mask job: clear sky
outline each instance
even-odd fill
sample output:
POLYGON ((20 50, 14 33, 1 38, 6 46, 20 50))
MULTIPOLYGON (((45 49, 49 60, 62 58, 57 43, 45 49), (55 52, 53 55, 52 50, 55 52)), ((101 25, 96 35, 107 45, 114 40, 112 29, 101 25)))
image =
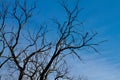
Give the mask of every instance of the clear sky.
MULTIPOLYGON (((119 80, 120 78, 120 0, 80 0, 79 8, 84 8, 84 10, 80 13, 79 18, 84 22, 84 26, 85 28, 93 31, 97 31, 99 33, 98 37, 99 36, 98 40, 108 40, 107 42, 103 43, 100 47, 100 49, 101 55, 100 55, 96 53, 86 54, 81 54, 83 59, 83 61, 85 63, 80 63, 76 61, 77 65, 76 63, 73 70, 73 73, 78 74, 84 75, 84 76, 88 77, 88 80, 119 80)), ((40 5, 41 12, 40 10, 41 17, 41 21, 45 22, 44 21, 48 22, 50 21, 48 19, 51 18, 55 17, 61 20, 63 20, 64 12, 62 11, 64 11, 57 2, 57 0, 41 0, 41 3, 37 3, 40 5)), ((67 0, 70 1, 70 5, 73 6, 74 1, 77 1, 75 0, 67 0)), ((71 62, 72 63, 73 63, 72 59, 71 62)))
POLYGON ((99 32, 100 36, 101 37, 108 40, 109 41, 102 45, 102 51, 101 49, 102 55, 93 55, 90 57, 89 58, 91 59, 86 59, 86 60, 85 64, 80 64, 78 68, 83 71, 84 74, 88 76, 88 80, 119 80, 120 78, 120 4, 119 6, 120 1, 118 0, 81 0, 81 6, 85 8, 84 12, 86 13, 86 17, 85 26, 88 27, 92 27, 92 29, 96 29, 99 32))
MULTIPOLYGON (((88 80, 120 80, 120 0, 80 0, 79 8, 84 8, 83 11, 80 12, 79 19, 84 22, 83 23, 86 30, 87 29, 91 31, 95 31, 99 33, 98 35, 98 39, 96 39, 100 41, 103 40, 108 40, 108 41, 100 45, 98 49, 101 53, 101 55, 100 55, 96 53, 81 53, 81 58, 82 56, 83 61, 80 62, 75 60, 69 59, 69 63, 74 64, 74 65, 70 66, 73 68, 72 73, 72 74, 79 75, 79 74, 88 78, 88 80)), ((65 13, 63 9, 58 2, 59 0, 40 0, 40 3, 37 3, 38 7, 39 5, 40 12, 39 10, 40 16, 36 16, 34 22, 39 23, 50 23, 50 19, 53 18, 57 18, 61 21, 64 20, 65 16, 65 13)), ((67 0, 71 3, 69 4, 72 8, 76 0, 67 0)), ((48 26, 51 26, 51 30, 55 30, 52 28, 55 27, 51 24, 48 26)))

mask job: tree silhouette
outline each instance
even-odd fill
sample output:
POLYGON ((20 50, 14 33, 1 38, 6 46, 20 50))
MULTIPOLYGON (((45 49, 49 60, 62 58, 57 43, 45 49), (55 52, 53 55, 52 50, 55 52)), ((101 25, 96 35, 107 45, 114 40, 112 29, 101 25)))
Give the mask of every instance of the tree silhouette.
MULTIPOLYGON (((75 56, 79 59, 81 60, 80 54, 77 52, 84 48, 88 48, 92 49, 97 52, 96 48, 95 46, 99 44, 99 42, 97 43, 93 41, 95 36, 98 34, 96 33, 84 32, 80 31, 82 23, 78 20, 78 15, 81 10, 78 6, 79 2, 79 0, 77 0, 77 1, 73 9, 68 9, 70 8, 66 5, 68 1, 60 1, 60 4, 63 8, 64 9, 67 16, 66 20, 63 20, 63 22, 60 22, 59 19, 52 19, 53 23, 57 28, 56 30, 57 32, 56 36, 57 34, 56 40, 51 41, 48 37, 50 35, 46 34, 49 32, 47 26, 48 28, 47 24, 38 26, 38 25, 32 27, 37 27, 37 30, 33 31, 30 30, 31 23, 30 22, 32 20, 37 7, 34 0, 30 6, 29 2, 26 0, 16 0, 11 3, 12 5, 7 4, 7 2, 1 0, 0 3, 1 3, 0 10, 0 61, 0 69, 2 70, 3 67, 7 67, 9 70, 9 75, 13 77, 17 77, 18 79, 19 80, 48 80, 52 79, 57 80, 75 80, 69 73, 69 67, 67 66, 66 57, 70 55, 75 56)), ((82 80, 80 77, 78 80, 82 80)), ((2 79, 2 74, 1 77, 2 79)))

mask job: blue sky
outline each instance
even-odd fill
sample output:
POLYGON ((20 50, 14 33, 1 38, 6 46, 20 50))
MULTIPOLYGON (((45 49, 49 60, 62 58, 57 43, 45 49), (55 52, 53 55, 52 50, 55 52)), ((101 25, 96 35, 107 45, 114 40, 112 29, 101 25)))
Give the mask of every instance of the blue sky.
POLYGON ((86 19, 85 18, 84 26, 87 28, 95 30, 99 33, 99 37, 102 39, 105 39, 109 41, 103 44, 102 43, 100 50, 102 54, 100 55, 92 54, 85 56, 87 55, 82 55, 84 59, 83 59, 85 63, 83 64, 77 64, 77 68, 80 70, 77 72, 82 72, 79 74, 83 74, 87 76, 88 78, 88 80, 119 80, 120 78, 120 48, 120 21, 120 4, 119 6, 120 1, 118 0, 81 0, 81 5, 84 9, 84 11, 83 13, 86 19))
MULTIPOLYGON (((90 31, 95 31, 99 33, 98 35, 98 39, 95 40, 108 40, 108 41, 100 45, 99 48, 98 48, 101 53, 101 55, 100 55, 96 53, 89 53, 89 54, 82 52, 81 55, 83 61, 80 62, 76 60, 69 59, 69 63, 73 64, 75 65, 70 65, 72 68, 72 74, 79 75, 79 74, 88 78, 88 80, 119 80, 120 78, 120 0, 80 0, 79 8, 84 8, 84 10, 80 13, 79 18, 82 22, 83 21, 85 29, 87 29, 90 31)), ((33 22, 40 23, 51 23, 50 20, 52 18, 57 18, 61 21, 64 19, 65 15, 63 8, 59 5, 58 0, 40 0, 41 3, 37 3, 37 5, 39 5, 40 12, 40 16, 36 16, 35 19, 37 19, 33 22)), ((67 0, 71 2, 70 3, 69 5, 72 7, 76 0, 67 0)), ((52 31, 54 26, 51 25, 53 24, 50 24, 52 31)))
MULTIPOLYGON (((120 0, 80 0, 80 1, 79 7, 84 9, 80 14, 79 16, 80 20, 84 22, 84 27, 89 30, 92 31, 97 31, 99 34, 98 40, 109 40, 101 45, 99 49, 101 53, 101 55, 100 55, 96 53, 86 54, 82 53, 81 55, 84 63, 81 63, 77 61, 76 62, 73 67, 73 74, 79 75, 78 74, 88 77, 88 80, 119 80, 120 78, 120 0)), ((41 0, 41 3, 38 3, 40 6, 41 11, 40 12, 42 16, 41 19, 44 22, 49 22, 49 20, 48 19, 56 17, 57 18, 61 20, 65 19, 64 18, 64 11, 57 2, 57 0, 41 0)), ((70 1, 70 5, 73 6, 73 3, 77 0, 67 0, 70 1)), ((73 64, 74 62, 72 59, 70 63, 73 64)))

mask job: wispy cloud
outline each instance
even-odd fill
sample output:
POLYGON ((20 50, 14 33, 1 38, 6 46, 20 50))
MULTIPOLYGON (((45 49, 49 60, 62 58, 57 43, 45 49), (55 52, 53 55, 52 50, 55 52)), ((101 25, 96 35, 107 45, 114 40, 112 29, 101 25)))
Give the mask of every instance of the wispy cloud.
POLYGON ((80 63, 76 64, 75 65, 75 66, 73 70, 76 72, 76 75, 80 74, 81 75, 87 76, 88 80, 116 80, 120 79, 120 70, 119 66, 120 68, 120 62, 119 64, 120 60, 119 57, 120 55, 118 54, 115 55, 114 53, 114 57, 112 53, 109 54, 103 54, 102 56, 98 55, 99 56, 94 55, 89 57, 90 58, 86 57, 88 58, 83 62, 85 63, 78 64, 80 63))

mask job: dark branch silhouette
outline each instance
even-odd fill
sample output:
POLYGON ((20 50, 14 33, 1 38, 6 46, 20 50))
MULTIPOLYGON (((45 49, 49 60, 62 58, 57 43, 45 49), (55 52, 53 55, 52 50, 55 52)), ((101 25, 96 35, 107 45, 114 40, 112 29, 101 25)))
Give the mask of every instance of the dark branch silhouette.
MULTIPOLYGON (((54 80, 59 80, 63 79, 70 80, 75 80, 74 77, 70 76, 69 71, 69 67, 67 66, 66 57, 70 55, 75 56, 80 60, 82 60, 81 55, 77 52, 84 48, 88 48, 92 49, 96 52, 98 52, 96 48, 96 46, 101 43, 99 42, 97 43, 93 41, 97 34, 98 33, 92 34, 89 32, 84 32, 80 31, 81 27, 81 23, 78 18, 79 12, 82 10, 78 8, 79 3, 79 0, 77 0, 76 4, 73 9, 69 8, 66 1, 62 0, 60 4, 63 8, 64 9, 67 16, 66 20, 62 22, 59 21, 59 19, 52 19, 54 25, 56 25, 58 33, 57 32, 58 35, 56 39, 56 41, 49 41, 47 37, 48 36, 47 31, 47 26, 42 25, 40 26, 35 26, 40 28, 34 31, 29 30, 29 27, 26 31, 25 27, 27 27, 30 20, 34 18, 31 17, 34 17, 34 11, 35 13, 37 7, 34 1, 32 6, 28 5, 29 4, 27 0, 23 0, 23 2, 18 1, 20 0, 16 0, 11 4, 13 5, 7 5, 6 6, 5 1, 0 1, 1 2, 0 11, 0 58, 0 69, 6 65, 8 65, 9 70, 11 71, 11 75, 15 77, 15 72, 18 76, 18 80, 49 80, 52 76, 54 80), (10 20, 13 21, 11 25, 6 21, 10 20)), ((82 80, 82 78, 80 78, 76 80, 82 80)), ((0 76, 1 79, 3 77, 1 76, 0 76)))

